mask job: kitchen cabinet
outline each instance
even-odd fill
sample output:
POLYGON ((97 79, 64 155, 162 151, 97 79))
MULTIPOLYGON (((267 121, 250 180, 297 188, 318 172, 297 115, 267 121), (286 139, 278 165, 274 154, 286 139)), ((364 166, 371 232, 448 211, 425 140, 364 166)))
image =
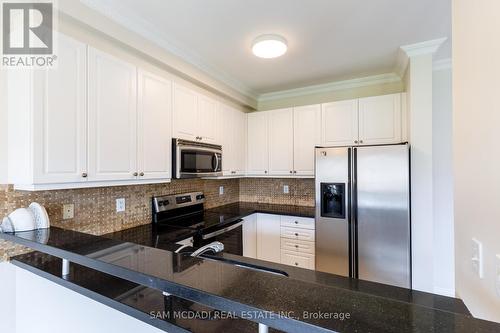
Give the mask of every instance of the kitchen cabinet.
POLYGON ((269 126, 269 112, 256 112, 248 114, 247 125, 248 133, 247 150, 248 154, 247 167, 247 175, 262 176, 268 174, 269 166, 269 148, 268 144, 269 126))
POLYGON ((247 136, 246 123, 246 114, 230 106, 220 103, 219 106, 219 113, 221 121, 218 128, 219 132, 218 136, 222 145, 223 153, 223 160, 222 167, 224 176, 240 176, 245 174, 246 168, 246 140, 247 136))
POLYGON ((359 144, 382 144, 399 143, 402 139, 402 122, 401 99, 401 94, 393 94, 389 95, 377 96, 359 99, 359 144))
POLYGON ((88 177, 90 181, 115 180, 126 180, 136 178, 137 166, 137 80, 136 67, 128 63, 106 53, 90 47, 89 52, 89 94, 88 98, 89 104, 89 160, 88 177))
POLYGON ((217 102, 213 99, 197 92, 178 83, 174 83, 173 88, 173 137, 192 141, 196 141, 210 143, 216 143, 217 124, 218 120, 217 111, 217 102))
POLYGON ((321 144, 321 106, 319 105, 313 105, 298 107, 294 107, 293 112, 293 174, 297 176, 314 176, 315 151, 315 147, 321 144))
POLYGON ((322 104, 321 109, 322 107, 322 144, 327 146, 344 145, 353 145, 358 144, 358 99, 354 100, 349 100, 322 104))
POLYGON ((268 112, 268 122, 269 126, 268 133, 269 161, 269 175, 274 176, 281 176, 285 175, 289 176, 293 174, 294 167, 293 144, 294 135, 293 112, 292 108, 276 110, 268 112))
POLYGON ((162 179, 171 178, 171 158, 172 140, 171 127, 172 119, 172 85, 171 81, 143 70, 138 70, 138 131, 137 135, 138 145, 138 159, 137 163, 138 167, 137 171, 139 179, 162 179))
POLYGON ((257 217, 257 259, 280 263, 280 232, 281 228, 280 223, 280 216, 278 215, 264 214, 258 213, 256 219, 257 217))
POLYGON ((314 269, 315 267, 315 259, 314 255, 293 252, 287 251, 282 251, 281 256, 281 263, 287 265, 308 269, 314 269))
POLYGON ((244 218, 243 227, 243 256, 253 258, 257 258, 257 223, 256 214, 254 214, 244 218))
POLYGON ((82 175, 87 172, 87 125, 86 96, 87 46, 72 38, 58 33, 53 36, 58 39, 58 52, 60 56, 57 67, 43 70, 18 69, 9 71, 8 77, 9 147, 9 182, 24 185, 53 183, 82 182, 86 180, 82 175))

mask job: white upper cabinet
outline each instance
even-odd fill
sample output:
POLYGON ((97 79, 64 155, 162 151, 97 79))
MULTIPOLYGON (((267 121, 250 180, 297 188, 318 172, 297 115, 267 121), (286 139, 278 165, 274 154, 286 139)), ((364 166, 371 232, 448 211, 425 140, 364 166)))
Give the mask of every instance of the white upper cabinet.
POLYGON ((218 119, 217 105, 216 101, 210 98, 200 94, 198 96, 198 133, 200 138, 200 141, 210 143, 216 143, 218 119))
POLYGON ((218 129, 218 138, 222 144, 223 154, 223 158, 222 167, 224 176, 240 176, 245 174, 246 170, 246 153, 247 129, 246 114, 230 106, 220 103, 219 106, 219 113, 220 119, 218 129))
POLYGON ((172 86, 171 82, 163 78, 145 71, 139 69, 138 74, 138 147, 138 175, 139 179, 158 179, 171 178, 171 157, 172 137, 171 133, 172 113, 172 86))
POLYGON ((314 176, 314 170, 315 156, 314 151, 316 146, 321 144, 321 105, 311 105, 309 106, 296 107, 293 111, 294 118, 293 135, 293 161, 294 169, 293 174, 299 176, 314 176))
POLYGON ((57 34, 58 42, 58 66, 52 69, 34 71, 34 109, 33 115, 34 152, 34 183, 62 183, 86 181, 85 175, 87 171, 87 144, 86 81, 87 46, 84 44, 64 35, 57 34))
POLYGON ((196 141, 210 143, 221 143, 216 142, 218 117, 217 102, 209 97, 201 94, 193 90, 183 86, 178 83, 174 83, 173 94, 173 137, 192 141, 196 141))
POLYGON ((322 104, 322 145, 353 145, 358 144, 358 99, 354 100, 349 100, 322 104))
POLYGON ((359 99, 359 144, 380 144, 399 143, 402 139, 402 129, 401 94, 393 94, 389 95, 385 95, 359 99))
POLYGON ((289 176, 293 174, 294 167, 293 148, 294 131, 293 126, 293 109, 289 108, 285 109, 275 110, 268 112, 269 134, 268 133, 269 143, 269 175, 285 175, 289 176))
POLYGON ((173 111, 174 115, 173 122, 173 132, 174 137, 188 140, 195 141, 198 136, 197 132, 198 122, 198 101, 196 92, 181 85, 174 82, 173 87, 173 111))
POLYGON ((89 180, 95 181, 108 180, 123 180, 136 178, 137 168, 137 79, 136 67, 110 55, 89 47, 89 180))
POLYGON ((269 129, 268 120, 268 116, 269 112, 256 112, 248 114, 247 125, 248 135, 247 150, 248 154, 247 167, 247 173, 250 175, 267 175, 269 168, 268 127, 269 129))

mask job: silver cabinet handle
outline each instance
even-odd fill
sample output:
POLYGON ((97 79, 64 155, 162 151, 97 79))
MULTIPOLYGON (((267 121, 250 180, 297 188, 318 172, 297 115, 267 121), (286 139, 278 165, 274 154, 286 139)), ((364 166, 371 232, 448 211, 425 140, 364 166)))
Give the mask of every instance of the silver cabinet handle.
POLYGON ((142 172, 141 171, 140 176, 144 176, 144 172, 142 172))
POLYGON ((138 174, 139 173, 135 172, 134 171, 133 176, 138 176, 138 174))
POLYGON ((87 178, 88 174, 87 176, 87 173, 83 172, 85 173, 82 173, 82 177, 85 178, 87 178))

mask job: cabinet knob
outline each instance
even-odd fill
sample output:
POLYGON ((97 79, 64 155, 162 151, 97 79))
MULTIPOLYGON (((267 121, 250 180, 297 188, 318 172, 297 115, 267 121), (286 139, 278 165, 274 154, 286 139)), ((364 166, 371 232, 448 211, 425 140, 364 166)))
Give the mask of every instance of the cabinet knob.
POLYGON ((200 136, 199 139, 200 140, 204 139, 200 136))
POLYGON ((298 224, 298 221, 295 221, 295 224, 298 224))
POLYGON ((298 233, 294 233, 296 234, 294 235, 298 237, 300 235, 298 233))
POLYGON ((140 176, 144 176, 144 172, 142 172, 141 171, 140 176))
POLYGON ((355 140, 354 143, 357 144, 358 144, 358 140, 355 140))
POLYGON ((82 173, 82 177, 85 178, 87 178, 88 174, 87 176, 87 173, 83 172, 85 173, 82 173))
POLYGON ((267 170, 265 170, 264 173, 267 174, 267 170))
POLYGON ((363 140, 358 141, 361 143, 363 143, 363 140))
POLYGON ((297 245, 294 246, 298 249, 300 247, 297 245))
POLYGON ((299 265, 296 261, 295 264, 297 267, 299 265))
POLYGON ((291 174, 294 172, 291 170, 288 172, 291 174))
POLYGON ((296 174, 298 172, 294 170, 293 173, 296 174))
POLYGON ((138 176, 138 174, 139 173, 135 172, 134 171, 133 176, 138 176))

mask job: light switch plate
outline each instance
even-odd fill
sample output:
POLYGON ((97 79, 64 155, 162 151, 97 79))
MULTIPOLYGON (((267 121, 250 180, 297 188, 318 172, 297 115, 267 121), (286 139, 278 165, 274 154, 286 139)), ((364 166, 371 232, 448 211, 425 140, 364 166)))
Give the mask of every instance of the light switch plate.
POLYGON ((289 186, 288 185, 284 185, 283 188, 283 192, 284 194, 288 194, 289 192, 289 186))
POLYGON ((120 199, 116 199, 116 212, 124 212, 126 207, 125 199, 123 198, 118 198, 120 199))
POLYGON ((483 270, 483 252, 482 243, 478 240, 474 238, 472 238, 472 253, 471 257, 472 267, 475 274, 481 279, 482 279, 484 275, 483 270))
POLYGON ((74 204, 64 204, 63 207, 63 220, 72 219, 74 218, 74 204))
POLYGON ((219 195, 223 195, 224 193, 224 187, 223 186, 219 186, 219 195))
POLYGON ((496 263, 495 264, 496 268, 495 285, 497 296, 500 297, 500 254, 497 254, 495 259, 496 263))

